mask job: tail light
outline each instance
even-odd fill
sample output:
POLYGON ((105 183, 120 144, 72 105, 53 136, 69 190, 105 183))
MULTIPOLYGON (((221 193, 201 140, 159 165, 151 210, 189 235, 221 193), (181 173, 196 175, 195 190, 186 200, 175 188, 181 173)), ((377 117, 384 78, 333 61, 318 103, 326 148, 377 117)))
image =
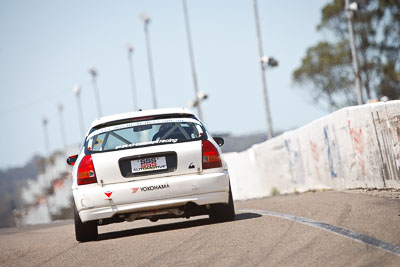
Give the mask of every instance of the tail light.
POLYGON ((97 183, 96 172, 95 174, 94 166, 93 164, 91 155, 85 155, 81 161, 78 167, 77 183, 78 185, 82 185, 94 183, 97 183))
POLYGON ((222 167, 222 162, 218 151, 216 147, 208 140, 203 140, 202 143, 202 168, 205 169, 215 168, 222 167))

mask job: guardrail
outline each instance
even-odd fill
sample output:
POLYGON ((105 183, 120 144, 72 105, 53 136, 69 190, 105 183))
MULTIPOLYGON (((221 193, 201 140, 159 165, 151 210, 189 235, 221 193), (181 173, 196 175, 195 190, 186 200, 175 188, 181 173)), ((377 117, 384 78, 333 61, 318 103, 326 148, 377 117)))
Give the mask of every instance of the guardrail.
POLYGON ((344 108, 312 122, 295 130, 286 132, 270 140, 253 146, 247 150, 239 153, 228 153, 222 154, 228 165, 231 178, 231 183, 234 199, 244 199, 268 196, 274 192, 287 193, 300 192, 315 189, 331 188, 336 189, 365 188, 400 188, 400 100, 344 108))

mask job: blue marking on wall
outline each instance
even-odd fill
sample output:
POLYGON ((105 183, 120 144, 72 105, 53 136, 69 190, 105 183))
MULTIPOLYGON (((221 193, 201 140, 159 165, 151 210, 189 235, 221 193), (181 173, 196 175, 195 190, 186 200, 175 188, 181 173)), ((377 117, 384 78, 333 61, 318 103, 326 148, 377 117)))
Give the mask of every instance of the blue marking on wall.
POLYGON ((293 147, 290 139, 285 139, 284 141, 286 149, 288 153, 289 157, 289 170, 291 174, 291 180, 293 184, 304 183, 305 178, 305 172, 304 167, 303 160, 300 148, 299 140, 297 138, 297 149, 293 149, 293 147))
POLYGON ((327 124, 324 128, 324 131, 325 143, 327 146, 328 161, 329 163, 330 173, 332 178, 337 178, 337 174, 334 167, 334 161, 332 156, 331 147, 328 134, 328 127, 327 124))

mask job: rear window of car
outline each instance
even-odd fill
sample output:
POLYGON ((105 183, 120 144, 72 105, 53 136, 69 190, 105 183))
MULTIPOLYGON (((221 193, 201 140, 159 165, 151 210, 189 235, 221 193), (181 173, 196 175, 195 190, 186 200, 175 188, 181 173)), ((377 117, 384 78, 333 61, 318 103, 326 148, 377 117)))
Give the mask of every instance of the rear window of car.
POLYGON ((199 121, 189 118, 180 118, 176 119, 162 119, 127 123, 106 127, 96 130, 89 134, 85 144, 85 149, 87 153, 95 153, 148 146, 179 143, 198 140, 202 140, 206 138, 206 131, 199 121))

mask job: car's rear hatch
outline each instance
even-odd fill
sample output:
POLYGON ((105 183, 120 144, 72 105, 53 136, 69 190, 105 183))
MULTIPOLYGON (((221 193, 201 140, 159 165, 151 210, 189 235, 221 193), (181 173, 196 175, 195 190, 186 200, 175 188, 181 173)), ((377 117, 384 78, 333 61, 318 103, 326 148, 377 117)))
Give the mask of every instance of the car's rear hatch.
POLYGON ((138 180, 189 174, 197 173, 201 171, 202 161, 202 140, 193 141, 171 144, 165 144, 139 148, 135 148, 98 153, 93 153, 92 156, 93 163, 97 178, 98 184, 111 184, 127 182, 138 180))

